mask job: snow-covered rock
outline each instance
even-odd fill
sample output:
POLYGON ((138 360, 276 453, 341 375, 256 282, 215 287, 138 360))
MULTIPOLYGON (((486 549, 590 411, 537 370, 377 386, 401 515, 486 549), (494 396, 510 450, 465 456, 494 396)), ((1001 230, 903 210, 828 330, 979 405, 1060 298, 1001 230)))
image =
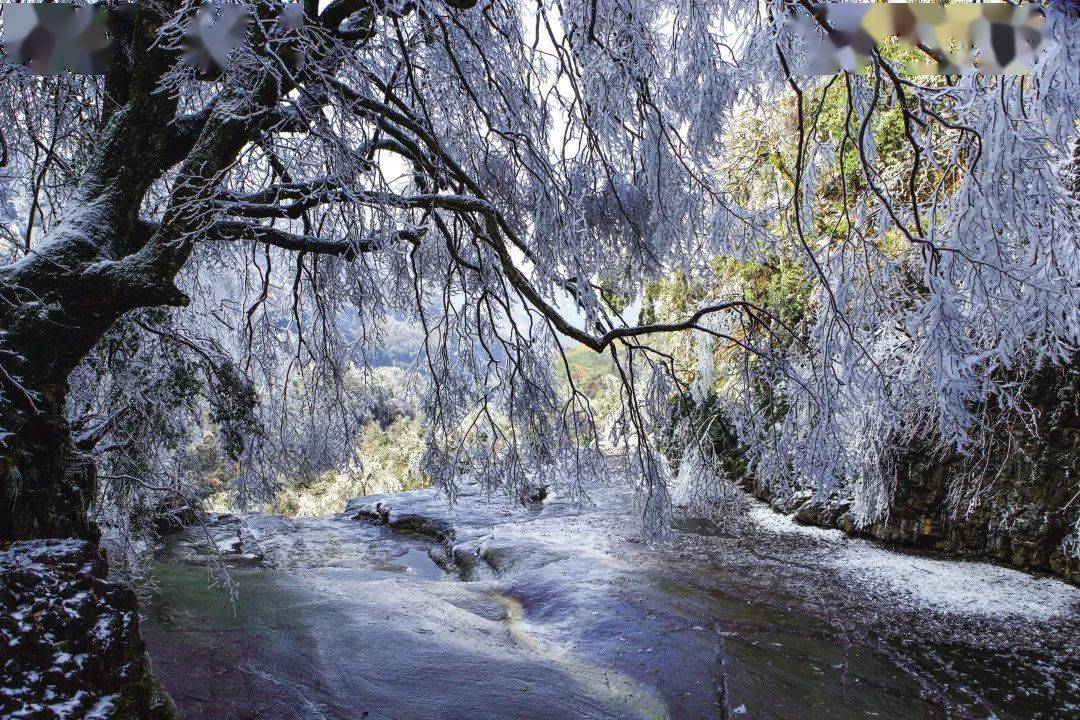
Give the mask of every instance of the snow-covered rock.
POLYGON ((186 532, 173 533, 167 537, 161 551, 172 560, 197 565, 204 565, 209 557, 216 556, 230 563, 256 565, 263 564, 264 558, 263 553, 249 527, 244 524, 242 516, 226 513, 194 514, 194 520, 185 524, 186 532))
POLYGON ((124 583, 108 580, 105 555, 97 544, 75 539, 18 541, 0 552, 0 667, 0 717, 14 719, 107 719, 174 720, 177 716, 170 700, 161 692, 152 673, 139 630, 137 601, 134 592, 124 583))

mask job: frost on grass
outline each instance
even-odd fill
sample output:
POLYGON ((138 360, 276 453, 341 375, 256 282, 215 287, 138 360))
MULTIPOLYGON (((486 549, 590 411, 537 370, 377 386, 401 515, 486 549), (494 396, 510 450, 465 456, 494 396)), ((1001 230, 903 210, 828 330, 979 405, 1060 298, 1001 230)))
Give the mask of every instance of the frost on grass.
POLYGON ((1018 616, 1035 620, 1050 619, 1080 609, 1080 589, 1057 579, 1035 577, 1016 570, 986 563, 936 559, 894 552, 863 542, 854 541, 833 560, 835 566, 872 582, 882 583, 898 601, 945 612, 982 616, 1018 616))

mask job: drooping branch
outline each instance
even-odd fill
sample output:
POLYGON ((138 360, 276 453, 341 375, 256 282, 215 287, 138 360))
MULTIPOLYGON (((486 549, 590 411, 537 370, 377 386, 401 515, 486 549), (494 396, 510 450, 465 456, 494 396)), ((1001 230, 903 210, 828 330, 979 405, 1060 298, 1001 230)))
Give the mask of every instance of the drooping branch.
POLYGON ((336 203, 405 209, 440 209, 457 212, 488 212, 493 208, 487 201, 464 195, 438 194, 424 194, 402 195, 385 192, 375 192, 341 187, 341 183, 331 180, 320 180, 306 183, 283 183, 255 193, 245 194, 219 193, 214 199, 216 206, 226 214, 254 218, 299 218, 304 211, 320 205, 336 203), (294 202, 282 205, 274 203, 279 198, 297 198, 294 202))
MULTIPOLYGON (((353 241, 328 239, 323 237, 301 235, 269 226, 236 221, 223 220, 213 224, 199 234, 208 240, 261 243, 287 250, 320 255, 333 255, 340 256, 349 261, 355 259, 358 254, 375 252, 385 248, 388 239, 384 237, 369 237, 353 241)), ((393 234, 392 238, 411 244, 416 244, 422 239, 423 231, 416 229, 402 229, 393 234)))

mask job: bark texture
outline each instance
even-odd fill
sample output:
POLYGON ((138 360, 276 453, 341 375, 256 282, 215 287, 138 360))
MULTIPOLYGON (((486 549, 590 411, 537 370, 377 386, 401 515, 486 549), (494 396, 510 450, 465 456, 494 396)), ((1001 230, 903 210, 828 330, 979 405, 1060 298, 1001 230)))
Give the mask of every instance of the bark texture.
POLYGON ((77 447, 64 413, 70 374, 113 324, 129 311, 143 307, 186 304, 187 298, 175 287, 174 278, 191 249, 139 221, 139 207, 150 186, 194 147, 206 118, 198 117, 175 120, 178 103, 173 94, 156 92, 161 78, 174 60, 154 44, 166 4, 157 10, 141 6, 133 19, 114 29, 118 61, 106 79, 109 101, 103 106, 99 139, 80 176, 74 199, 67 206, 61 222, 20 260, 0 268, 0 384, 6 404, 0 404, 0 426, 12 434, 0 445, 0 540, 52 537, 96 538, 97 530, 85 515, 96 485, 93 464, 77 447), (138 162, 131 161, 137 148, 138 162))
POLYGON ((3 414, 3 425, 14 433, 0 459, 0 538, 9 539, 25 538, 76 537, 95 541, 100 534, 87 513, 94 498, 96 479, 94 463, 90 457, 75 448, 69 426, 63 412, 63 400, 67 387, 61 386, 40 395, 37 402, 38 410, 12 410, 3 414))

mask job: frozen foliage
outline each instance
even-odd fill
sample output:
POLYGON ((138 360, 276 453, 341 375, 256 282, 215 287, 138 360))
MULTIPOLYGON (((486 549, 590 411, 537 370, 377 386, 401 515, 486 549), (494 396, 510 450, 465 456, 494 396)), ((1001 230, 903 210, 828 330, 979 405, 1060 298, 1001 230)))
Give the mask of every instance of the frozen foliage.
POLYGON ((774 20, 787 6, 707 0, 482 0, 471 8, 439 0, 334 0, 293 29, 274 23, 279 7, 261 3, 248 42, 230 54, 225 74, 199 77, 181 58, 191 3, 147 3, 154 42, 127 46, 149 75, 34 79, 5 67, 0 108, 16 193, 28 203, 9 251, 20 259, 0 273, 25 329, 36 300, 19 289, 34 265, 63 255, 64 267, 104 281, 119 300, 94 316, 110 318, 74 372, 68 413, 112 484, 181 493, 181 474, 215 468, 240 497, 269 495, 282 474, 316 475, 347 463, 373 403, 368 369, 405 320, 420 330, 411 370, 428 431, 423 468, 450 492, 463 471, 520 494, 533 473, 551 472, 572 482, 604 470, 593 408, 583 392, 561 386, 550 362, 567 338, 613 356, 622 408, 611 429, 621 436, 627 473, 646 493, 646 520, 661 523, 670 510, 666 466, 653 447, 673 399, 689 392, 671 356, 651 342, 660 332, 693 331, 755 361, 739 363, 742 381, 725 383, 719 398, 759 476, 820 488, 854 487, 862 522, 888 510, 890 450, 919 435, 966 452, 988 431, 979 409, 988 398, 1021 414, 1020 391, 1029 369, 1070 360, 1080 334, 1075 150, 1080 99, 1080 37, 1055 7, 1047 15, 1047 41, 1029 77, 968 76, 921 86, 899 75, 900 64, 876 56, 868 74, 809 80, 786 74, 794 39, 774 20), (646 282, 677 269, 703 282, 713 255, 758 260, 782 246, 795 248, 815 291, 807 332, 784 344, 748 327, 779 327, 767 311, 737 296, 701 306, 679 322, 641 326, 622 316, 610 298, 636 298, 646 282), (799 101, 798 154, 789 204, 748 202, 723 160, 735 114, 794 93, 799 101), (845 191, 843 232, 826 234, 813 199, 838 150, 814 139, 809 98, 827 81, 847 86, 846 148, 857 148, 859 183, 845 191), (877 116, 901 112, 905 144, 899 161, 882 161, 877 116), (193 456, 192 445, 207 436, 217 444, 213 463, 193 456), (136 169, 115 165, 122 148, 146 158, 136 169), (764 386, 775 401, 765 410, 756 399, 764 386))
MULTIPOLYGON (((762 456, 759 466, 814 479, 825 492, 837 486, 856 486, 856 512, 864 523, 886 512, 890 494, 889 450, 919 437, 935 437, 963 452, 986 439, 985 417, 980 411, 988 400, 1019 414, 1027 411, 1021 401, 1024 379, 1033 367, 1070 362, 1080 335, 1080 266, 1074 157, 1080 95, 1080 39, 1060 12, 1048 15, 1049 47, 1028 78, 963 76, 954 84, 926 89, 879 70, 870 79, 847 77, 853 96, 855 139, 864 155, 869 191, 859 201, 866 208, 841 241, 822 246, 811 259, 820 285, 808 345, 788 351, 780 384, 791 408, 778 426, 746 428, 752 434, 771 436, 774 442, 760 444, 763 455, 782 453, 783 462, 762 456), (907 97, 904 121, 918 162, 939 171, 935 186, 914 167, 910 186, 890 194, 882 175, 889 171, 874 160, 864 117, 881 104, 902 102, 907 97), (882 250, 886 235, 899 231, 911 248, 898 254, 882 250)), ((799 227, 800 241, 808 248, 819 244, 817 239, 799 227)))
POLYGON ((14 204, 14 192, 12 188, 13 183, 11 178, 4 172, 0 170, 0 224, 6 225, 12 222, 16 219, 16 210, 14 204))

